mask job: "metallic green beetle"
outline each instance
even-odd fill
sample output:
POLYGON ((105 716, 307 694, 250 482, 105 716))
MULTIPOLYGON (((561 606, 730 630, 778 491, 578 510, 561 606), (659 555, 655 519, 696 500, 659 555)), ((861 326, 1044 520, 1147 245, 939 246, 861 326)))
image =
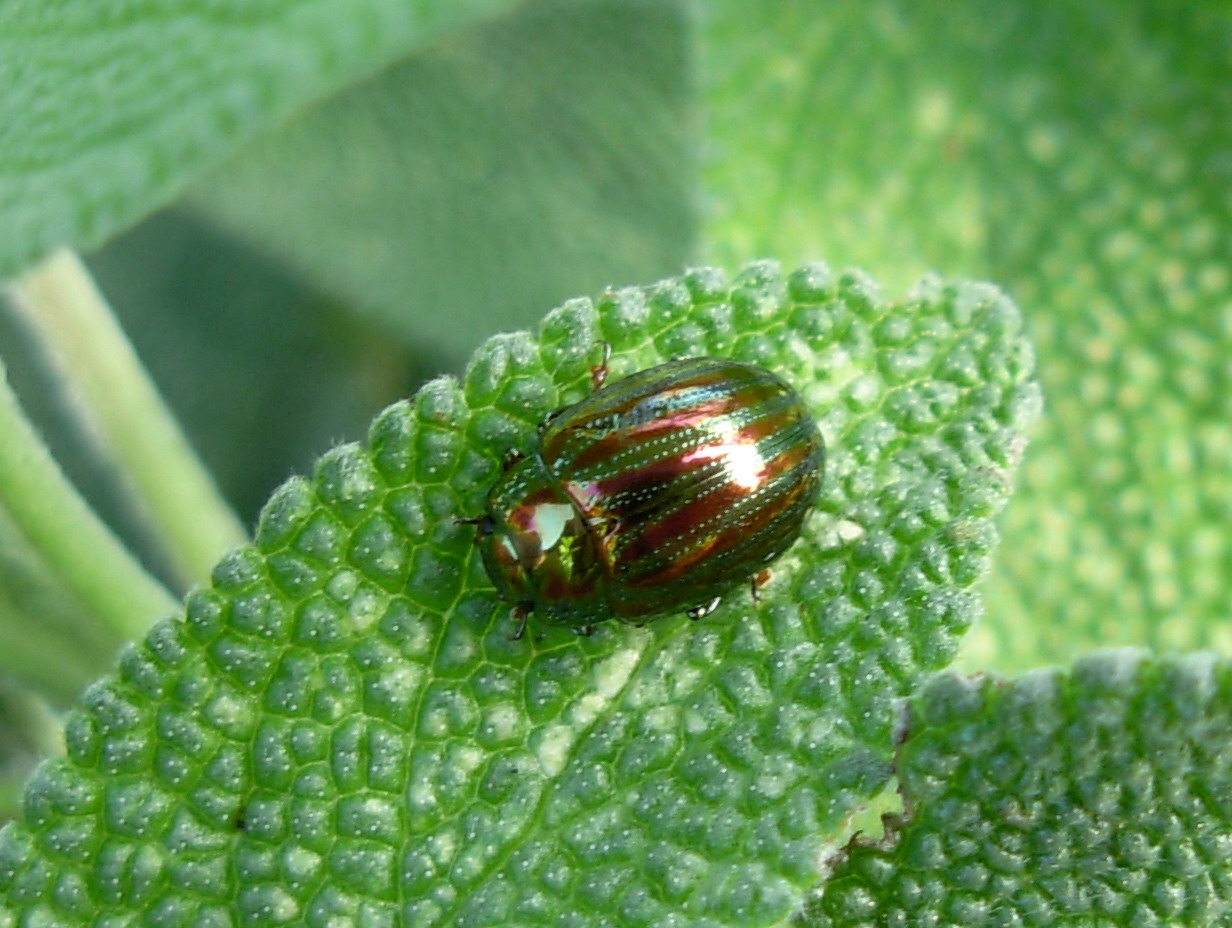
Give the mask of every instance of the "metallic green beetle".
POLYGON ((606 367, 596 368, 596 391, 578 403, 555 412, 541 427, 537 449, 523 457, 513 457, 487 497, 486 514, 472 521, 486 570, 503 599, 513 603, 521 638, 531 611, 547 622, 590 634, 595 623, 615 617, 638 625, 664 613, 683 611, 697 619, 717 607, 720 596, 742 582, 760 583, 766 567, 795 541, 819 493, 824 467, 824 444, 817 427, 797 392, 775 374, 751 364, 723 358, 704 357, 671 361, 600 388, 606 367))

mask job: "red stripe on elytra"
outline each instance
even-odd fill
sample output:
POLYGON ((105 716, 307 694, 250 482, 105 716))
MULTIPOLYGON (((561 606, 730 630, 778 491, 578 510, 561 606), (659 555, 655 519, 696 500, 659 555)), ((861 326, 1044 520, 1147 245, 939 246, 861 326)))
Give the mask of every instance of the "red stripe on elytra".
MULTIPOLYGON (((706 472, 724 468, 725 463, 748 449, 760 449, 768 437, 796 423, 776 411, 739 428, 735 434, 722 440, 710 440, 696 443, 683 450, 675 446, 667 446, 668 454, 655 460, 631 463, 623 468, 619 462, 604 458, 603 462, 611 471, 593 480, 575 479, 565 482, 566 491, 587 511, 610 507, 616 498, 654 494, 672 494, 672 484, 688 485, 706 477, 706 472)), ((756 476, 758 486, 768 479, 764 460, 756 476)), ((575 478, 584 478, 585 467, 572 468, 575 478)))
POLYGON ((554 436, 547 456, 554 458, 563 450, 562 445, 571 431, 587 436, 586 444, 567 462, 571 471, 584 470, 609 463, 615 455, 626 453, 665 437, 670 437, 693 431, 705 434, 713 423, 723 420, 783 394, 781 388, 772 383, 754 384, 718 395, 702 395, 687 405, 679 405, 688 393, 700 391, 696 384, 686 383, 664 392, 643 421, 631 421, 643 397, 621 409, 600 409, 575 426, 561 425, 561 435, 554 436), (614 422, 604 425, 603 420, 611 418, 614 422))
POLYGON ((811 480, 782 480, 786 475, 805 464, 813 451, 811 444, 801 442, 786 449, 766 466, 766 478, 752 491, 729 483, 716 491, 696 496, 656 521, 639 521, 635 526, 625 525, 619 537, 626 543, 618 546, 618 569, 640 564, 658 563, 664 550, 680 547, 677 542, 688 539, 693 542, 665 560, 664 569, 651 575, 636 578, 636 585, 650 584, 683 575, 705 559, 739 547, 750 539, 758 539, 762 528, 781 514, 799 503, 799 498, 811 484, 811 480), (777 481, 784 484, 784 489, 755 506, 741 506, 753 493, 762 492, 777 481), (704 526, 717 524, 718 531, 707 533, 704 526))

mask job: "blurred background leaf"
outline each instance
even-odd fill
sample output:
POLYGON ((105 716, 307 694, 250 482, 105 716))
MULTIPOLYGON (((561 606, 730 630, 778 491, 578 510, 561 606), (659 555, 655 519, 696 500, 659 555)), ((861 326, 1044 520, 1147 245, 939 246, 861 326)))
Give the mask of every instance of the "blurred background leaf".
MULTIPOLYGON (((572 295, 679 272, 694 249, 689 19, 682 4, 638 0, 551 1, 524 4, 509 16, 454 32, 265 134, 199 182, 181 203, 154 215, 86 257, 125 328, 226 495, 249 525, 274 485, 309 465, 330 443, 359 436, 373 412, 440 372, 455 372, 487 333, 531 324, 548 308, 572 295)), ((94 446, 77 432, 72 413, 15 325, 0 318, 0 344, 11 361, 11 379, 67 472, 156 573, 166 574, 94 446)), ((138 133, 124 142, 139 149, 155 143, 138 133)))
POLYGON ((458 364, 474 349, 479 332, 532 325, 548 308, 575 294, 678 272, 692 247, 691 93, 683 3, 553 0, 526 5, 513 16, 469 31, 371 79, 311 111, 216 172, 189 195, 194 207, 287 262, 300 276, 380 321, 404 341, 458 364))
POLYGON ((1046 410, 1027 457, 1018 494, 1002 522, 1004 541, 985 595, 988 619, 969 640, 968 665, 1012 668, 1064 660, 1093 646, 1138 643, 1164 648, 1232 647, 1226 608, 1232 596, 1232 421, 1232 119, 1232 11, 1224 3, 1066 2, 1051 4, 921 2, 818 7, 708 1, 701 44, 706 135, 704 251, 709 260, 767 252, 794 261, 806 255, 870 267, 885 281, 905 285, 925 269, 995 280, 1019 300, 1038 352, 1046 410))
POLYGON ((462 0, 447 4, 421 0, 208 0, 192 4, 163 0, 133 3, 68 0, 51 5, 32 0, 5 0, 0 6, 0 137, 0 208, 6 234, 0 242, 0 277, 8 277, 58 244, 93 247, 150 210, 168 202, 197 174, 247 139, 280 123, 296 110, 462 28, 515 6, 512 0, 462 0))

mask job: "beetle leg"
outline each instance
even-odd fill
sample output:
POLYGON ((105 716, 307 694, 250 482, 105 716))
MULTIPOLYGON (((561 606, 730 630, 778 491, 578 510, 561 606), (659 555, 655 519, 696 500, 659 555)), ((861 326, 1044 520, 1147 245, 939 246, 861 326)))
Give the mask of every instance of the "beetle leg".
POLYGON ((592 365, 590 369, 591 373, 592 387, 593 391, 598 391, 603 385, 609 372, 608 363, 611 356, 611 343, 605 340, 602 342, 603 354, 601 362, 597 365, 592 365))
POLYGON ((503 454, 501 462, 502 471, 507 471, 525 457, 524 453, 516 449, 509 449, 503 454))
POLYGON ((769 570, 764 568, 752 576, 750 583, 751 596, 754 603, 759 603, 761 599, 760 594, 760 588, 769 581, 771 574, 769 570))
POLYGON ((686 610, 686 614, 690 620, 697 621, 713 612, 719 605, 722 598, 717 596, 708 602, 694 606, 686 610))
POLYGON ((580 636, 588 637, 594 634, 596 630, 596 626, 593 624, 586 624, 586 625, 575 627, 572 629, 574 633, 580 636))
POLYGON ((529 603, 523 602, 515 605, 512 610, 511 617, 520 624, 517 629, 510 640, 519 640, 524 636, 528 623, 530 613, 533 609, 533 605, 529 603))
POLYGON ((478 517, 470 517, 456 516, 452 519, 455 525, 471 525, 476 526, 475 543, 478 544, 481 537, 493 534, 494 523, 490 515, 486 514, 478 517))

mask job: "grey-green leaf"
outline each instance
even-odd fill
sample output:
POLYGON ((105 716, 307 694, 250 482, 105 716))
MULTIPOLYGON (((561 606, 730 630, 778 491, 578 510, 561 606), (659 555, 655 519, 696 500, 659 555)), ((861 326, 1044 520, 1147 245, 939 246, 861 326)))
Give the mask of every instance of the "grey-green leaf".
POLYGON ((1102 652, 1078 662, 1072 670, 1036 671, 1009 683, 995 678, 939 677, 912 701, 897 767, 906 814, 877 846, 854 842, 840 857, 801 924, 855 928, 878 925, 981 926, 1208 926, 1228 924, 1232 898, 1232 667, 1211 655, 1156 659, 1138 651, 1102 652))
POLYGON ((462 385, 442 378, 377 417, 365 447, 346 445, 324 455, 311 479, 292 479, 267 504, 253 546, 233 553, 187 601, 185 619, 161 624, 123 657, 118 675, 95 686, 67 723, 68 758, 44 765, 27 791, 23 820, 0 835, 0 896, 10 916, 70 924, 156 912, 162 924, 317 922, 331 917, 411 925, 772 924, 798 909, 852 809, 883 788, 890 774, 898 700, 949 660, 978 610, 974 594, 1038 397, 1017 309, 990 285, 923 282, 907 304, 886 303, 869 280, 811 264, 787 275, 763 261, 730 280, 716 269, 566 304, 546 318, 539 332, 496 337, 477 352, 462 385), (822 499, 800 542, 777 563, 758 603, 741 591, 701 623, 666 616, 641 629, 607 622, 590 638, 540 627, 520 641, 474 554, 473 530, 454 519, 479 512, 506 449, 533 447, 537 423, 553 408, 584 396, 603 339, 611 343, 613 378, 678 355, 723 354, 770 366, 797 386, 815 411, 831 453, 822 499))
POLYGON ((678 270, 695 248, 691 94, 688 68, 690 21, 681 2, 537 0, 384 71, 295 120, 285 129, 246 149, 192 189, 187 200, 196 210, 282 260, 305 280, 373 317, 411 342, 449 348, 460 365, 482 335, 532 324, 549 304, 624 279, 653 279, 678 270))
POLYGON ((51 5, 34 0, 8 0, 0 5, 0 180, 0 280, 57 244, 90 247, 180 192, 192 176, 256 133, 280 122, 297 109, 406 54, 422 44, 514 5, 508 0, 468 0, 443 4, 424 0, 217 0, 188 4, 167 0, 137 4, 108 0, 66 0, 51 5))

